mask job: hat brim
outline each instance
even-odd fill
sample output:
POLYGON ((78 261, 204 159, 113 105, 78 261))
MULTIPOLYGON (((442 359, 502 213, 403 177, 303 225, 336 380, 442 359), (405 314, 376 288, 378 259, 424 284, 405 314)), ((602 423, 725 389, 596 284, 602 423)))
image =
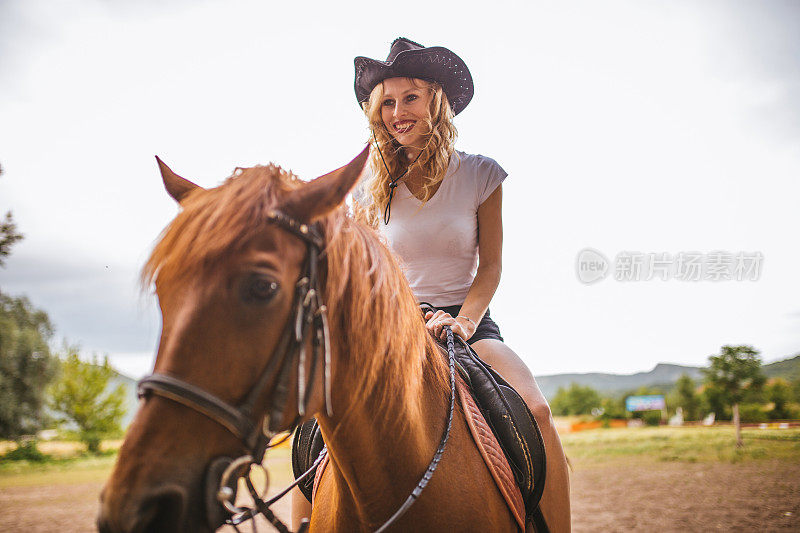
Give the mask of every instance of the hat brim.
POLYGON ((431 47, 415 50, 406 50, 399 53, 393 62, 381 61, 361 56, 355 58, 355 78, 354 87, 358 103, 361 104, 368 101, 370 94, 376 85, 386 79, 397 77, 406 77, 422 79, 439 83, 446 95, 455 115, 461 112, 471 100, 474 93, 473 81, 470 73, 464 61, 445 47, 431 47))

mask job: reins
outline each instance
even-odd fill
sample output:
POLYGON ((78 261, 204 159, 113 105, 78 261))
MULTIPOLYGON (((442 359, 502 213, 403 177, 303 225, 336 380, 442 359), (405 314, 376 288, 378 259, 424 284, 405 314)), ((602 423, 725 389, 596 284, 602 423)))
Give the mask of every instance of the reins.
POLYGON ((456 391, 455 386, 455 355, 454 338, 450 326, 444 326, 447 337, 447 345, 449 366, 450 384, 450 400, 446 427, 441 439, 438 447, 428 467, 419 482, 415 488, 400 508, 395 512, 393 516, 378 529, 375 533, 383 533, 388 527, 405 513, 418 498, 430 480, 440 461, 445 449, 449 437, 452 424, 456 391))
MULTIPOLYGON (((308 254, 305 272, 295 286, 294 314, 283 333, 274 352, 279 356, 271 358, 261 375, 240 404, 233 406, 201 388, 170 375, 155 372, 139 381, 137 391, 140 399, 156 395, 184 405, 219 423, 238 439, 249 453, 236 459, 221 457, 212 461, 207 472, 207 483, 215 483, 217 487, 206 503, 207 511, 215 504, 220 505, 231 515, 223 521, 239 532, 237 526, 250 519, 256 533, 255 517, 261 514, 281 533, 292 533, 269 507, 288 494, 291 489, 310 476, 321 463, 327 453, 325 447, 312 466, 278 494, 264 501, 249 477, 253 465, 265 471, 262 463, 271 440, 283 427, 291 434, 307 410, 316 369, 320 360, 323 366, 325 407, 327 416, 332 416, 331 389, 331 360, 327 310, 323 302, 318 278, 319 258, 324 241, 316 228, 300 222, 277 210, 269 213, 269 221, 301 238, 307 245, 308 254), (288 424, 283 424, 283 413, 289 393, 289 378, 292 360, 297 362, 298 388, 297 416, 288 424), (256 508, 237 507, 234 502, 238 479, 243 478, 256 508), (272 382, 270 412, 257 419, 253 410, 272 382), (312 357, 309 377, 305 379, 306 349, 311 334, 312 357), (219 481, 212 479, 222 469, 219 481)), ((455 399, 455 350, 453 333, 449 326, 445 326, 449 364, 451 394, 446 425, 437 450, 419 482, 401 506, 375 533, 382 533, 408 511, 428 484, 442 457, 451 431, 455 399)), ((304 519, 296 533, 306 533, 310 523, 304 519)))

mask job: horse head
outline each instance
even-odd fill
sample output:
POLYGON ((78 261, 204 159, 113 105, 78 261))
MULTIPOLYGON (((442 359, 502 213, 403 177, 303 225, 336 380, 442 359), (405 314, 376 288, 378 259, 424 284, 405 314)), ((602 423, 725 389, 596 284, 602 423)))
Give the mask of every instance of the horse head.
MULTIPOLYGON (((288 367, 281 364, 292 341, 306 354, 316 352, 314 334, 295 336, 297 309, 316 297, 301 287, 309 275, 310 255, 321 252, 316 239, 327 231, 324 222, 334 216, 361 174, 367 158, 367 149, 344 167, 306 183, 274 166, 239 169, 221 186, 206 190, 181 177, 158 160, 165 188, 182 210, 164 231, 144 269, 143 280, 154 285, 162 317, 162 328, 153 374, 139 386, 144 399, 128 431, 112 474, 103 491, 98 526, 101 532, 184 531, 208 531, 222 523, 223 513, 208 502, 206 475, 216 458, 237 457, 253 452, 251 446, 264 438, 261 430, 266 416, 269 433, 280 431, 324 407, 323 372, 314 372, 314 356, 288 367), (303 375, 317 377, 307 385, 312 394, 303 394, 303 375), (225 414, 225 407, 241 408, 240 417, 225 414)), ((308 320, 315 325, 321 309, 318 304, 308 320)))

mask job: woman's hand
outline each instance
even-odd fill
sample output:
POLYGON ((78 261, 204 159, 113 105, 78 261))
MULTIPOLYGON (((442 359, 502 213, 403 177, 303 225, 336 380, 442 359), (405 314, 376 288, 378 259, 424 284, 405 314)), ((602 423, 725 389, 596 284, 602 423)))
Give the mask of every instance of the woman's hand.
POLYGON ((446 340, 446 333, 443 329, 445 325, 450 326, 454 334, 457 335, 466 341, 475 333, 476 325, 465 317, 460 316, 455 318, 443 311, 438 310, 435 312, 429 311, 425 314, 426 326, 433 336, 440 340, 446 340))

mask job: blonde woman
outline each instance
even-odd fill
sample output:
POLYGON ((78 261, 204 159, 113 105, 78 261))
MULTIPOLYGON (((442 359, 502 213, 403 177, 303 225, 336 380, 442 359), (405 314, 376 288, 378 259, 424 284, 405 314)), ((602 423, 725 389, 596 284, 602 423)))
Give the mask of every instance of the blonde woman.
MULTIPOLYGON (((470 344, 479 356, 516 388, 534 414, 544 439, 547 452, 546 486, 540 505, 551 532, 570 531, 569 489, 567 464, 548 404, 523 360, 504 343, 498 327, 490 317, 488 307, 500 281, 502 249, 502 184, 507 174, 492 158, 455 151, 454 146, 457 133, 452 119, 468 105, 473 95, 472 77, 464 61, 444 47, 426 47, 402 37, 393 42, 386 62, 358 56, 355 60, 355 93, 370 125, 372 142, 369 170, 354 198, 356 216, 379 231, 403 263, 404 271, 418 301, 432 304, 438 311, 426 313, 427 327, 436 337, 443 338, 445 324, 470 344)), ((303 496, 295 497, 294 519, 310 515, 310 506, 303 496)))

